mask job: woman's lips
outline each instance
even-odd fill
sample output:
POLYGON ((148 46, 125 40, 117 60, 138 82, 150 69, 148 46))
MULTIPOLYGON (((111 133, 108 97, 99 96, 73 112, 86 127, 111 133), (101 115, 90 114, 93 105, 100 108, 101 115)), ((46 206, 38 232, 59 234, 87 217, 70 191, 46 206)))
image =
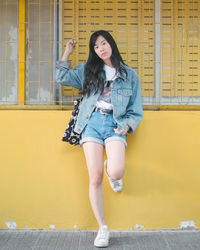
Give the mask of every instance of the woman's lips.
POLYGON ((106 55, 106 52, 105 52, 100 55, 103 57, 106 55))

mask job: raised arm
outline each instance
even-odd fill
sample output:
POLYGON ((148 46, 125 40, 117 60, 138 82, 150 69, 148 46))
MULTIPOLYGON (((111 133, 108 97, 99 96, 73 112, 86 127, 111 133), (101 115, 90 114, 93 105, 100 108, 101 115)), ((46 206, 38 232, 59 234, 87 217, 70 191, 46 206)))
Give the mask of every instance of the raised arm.
POLYGON ((69 56, 72 54, 76 46, 76 42, 77 43, 75 39, 72 39, 67 42, 65 50, 61 60, 56 63, 56 81, 62 85, 65 86, 71 86, 81 90, 83 88, 84 74, 84 64, 82 64, 78 66, 74 69, 70 69, 70 64, 68 61, 69 56))

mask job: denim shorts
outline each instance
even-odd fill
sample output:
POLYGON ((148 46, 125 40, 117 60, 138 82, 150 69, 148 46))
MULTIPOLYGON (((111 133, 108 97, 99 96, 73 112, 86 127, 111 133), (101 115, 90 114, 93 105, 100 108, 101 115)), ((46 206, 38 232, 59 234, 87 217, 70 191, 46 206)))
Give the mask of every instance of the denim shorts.
POLYGON ((124 144, 127 148, 126 135, 120 135, 114 132, 114 129, 117 128, 117 124, 114 119, 112 114, 102 114, 99 112, 93 112, 87 124, 82 133, 82 134, 80 143, 81 147, 84 142, 94 142, 102 144, 104 147, 107 142, 114 141, 122 141, 124 144))

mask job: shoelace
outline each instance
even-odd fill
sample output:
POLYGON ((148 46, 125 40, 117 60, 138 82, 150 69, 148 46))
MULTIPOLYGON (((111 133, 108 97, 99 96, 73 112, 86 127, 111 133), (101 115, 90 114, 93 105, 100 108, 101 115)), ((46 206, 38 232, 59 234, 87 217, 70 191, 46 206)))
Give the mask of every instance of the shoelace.
POLYGON ((120 186, 120 182, 119 181, 121 180, 113 180, 112 178, 112 181, 114 185, 114 187, 116 187, 120 186))
POLYGON ((105 239, 107 231, 103 230, 100 230, 99 233, 99 238, 104 239, 105 239))

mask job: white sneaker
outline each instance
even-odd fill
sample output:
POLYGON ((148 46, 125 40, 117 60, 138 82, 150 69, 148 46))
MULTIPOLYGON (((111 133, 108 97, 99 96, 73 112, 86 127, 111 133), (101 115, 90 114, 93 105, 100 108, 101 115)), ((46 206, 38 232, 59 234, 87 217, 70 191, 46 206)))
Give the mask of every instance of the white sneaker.
POLYGON ((101 227, 100 228, 94 242, 94 246, 97 247, 107 247, 109 244, 109 231, 107 226, 105 225, 101 227))
POLYGON ((118 180, 113 179, 108 175, 107 170, 107 161, 106 159, 104 163, 105 167, 106 173, 108 177, 110 184, 110 185, 114 192, 120 192, 122 190, 123 186, 123 184, 122 179, 118 180))

